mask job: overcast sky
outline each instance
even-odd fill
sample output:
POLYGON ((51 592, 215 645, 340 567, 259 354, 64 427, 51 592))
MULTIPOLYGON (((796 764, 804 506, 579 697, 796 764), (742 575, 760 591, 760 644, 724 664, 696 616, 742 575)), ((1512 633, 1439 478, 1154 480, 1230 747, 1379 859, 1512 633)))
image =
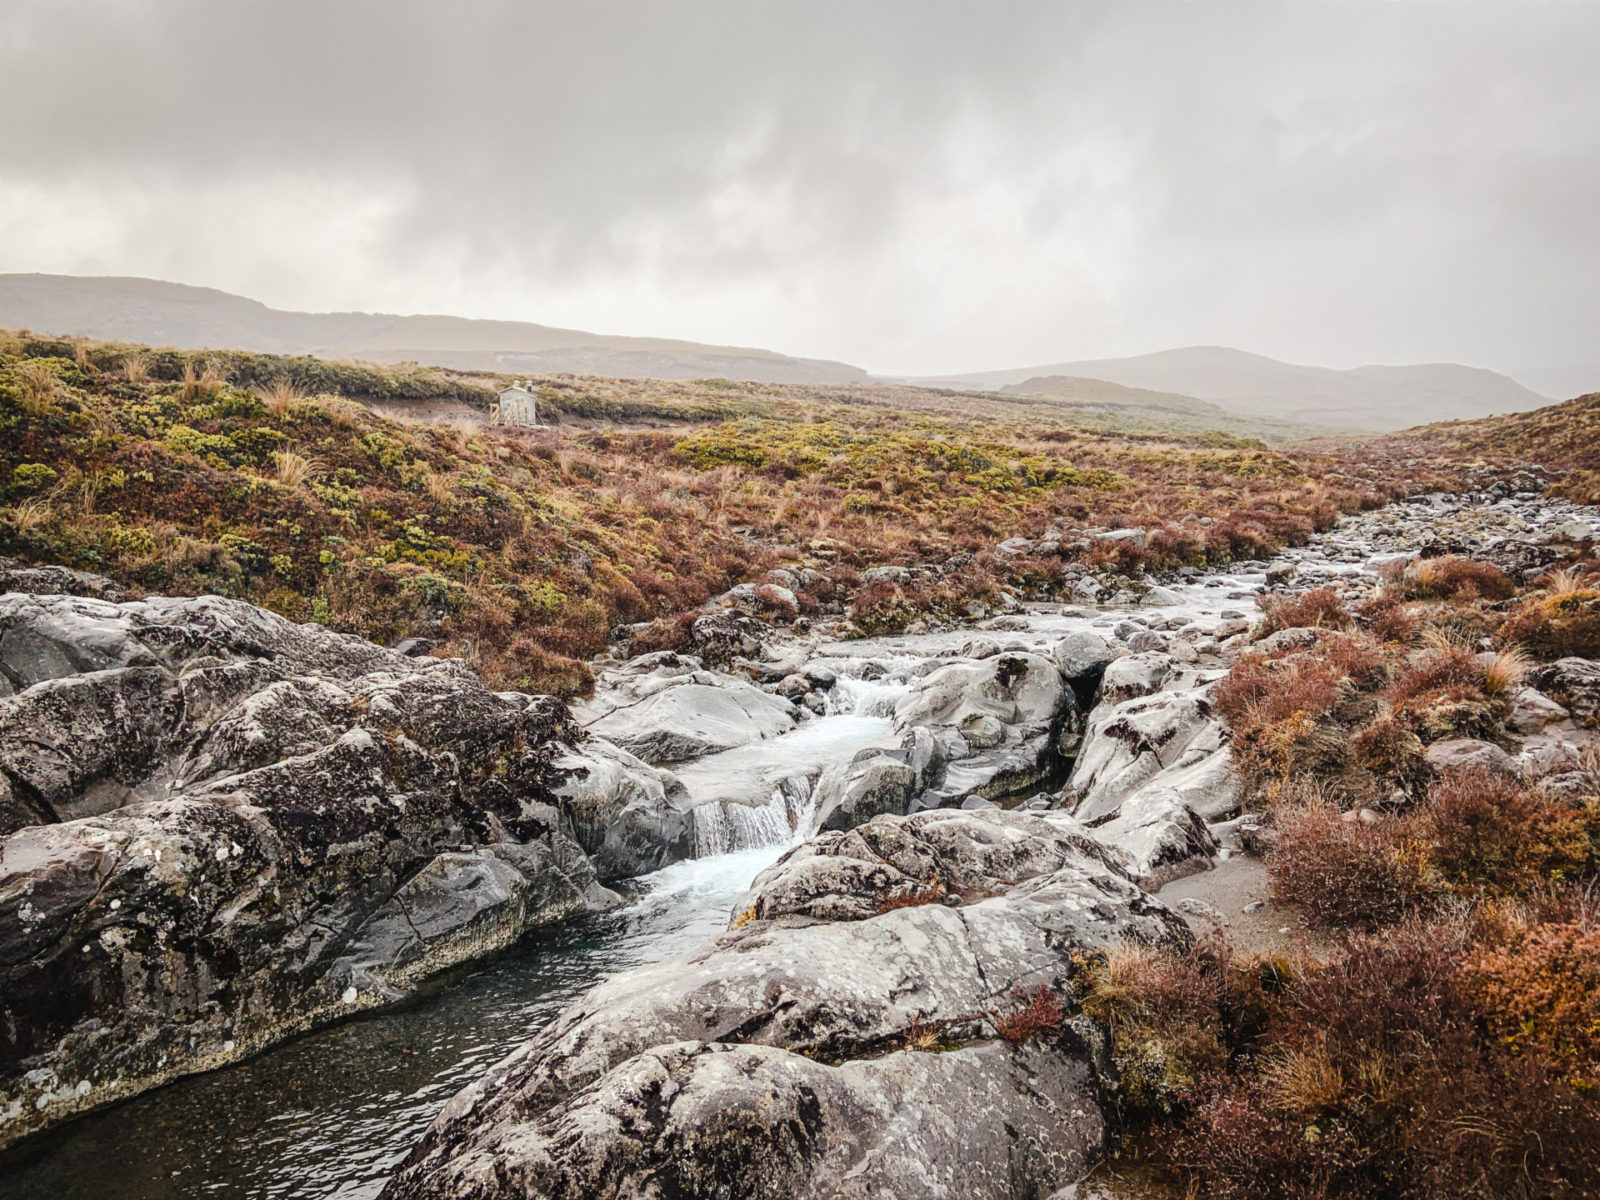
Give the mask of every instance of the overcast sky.
POLYGON ((6 1, 0 7, 0 269, 148 276, 225 288, 283 308, 450 313, 774 348, 908 374, 1004 367, 1215 342, 1322 365, 1449 360, 1503 368, 1595 362, 1600 313, 1600 4, 1219 5, 807 2, 342 3, 6 1))

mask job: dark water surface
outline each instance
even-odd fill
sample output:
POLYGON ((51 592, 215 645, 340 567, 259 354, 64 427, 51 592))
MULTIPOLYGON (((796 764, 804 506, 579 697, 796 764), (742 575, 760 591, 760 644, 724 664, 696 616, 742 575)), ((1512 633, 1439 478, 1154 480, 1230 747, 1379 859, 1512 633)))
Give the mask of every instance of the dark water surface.
POLYGON ((636 882, 641 898, 628 909, 583 919, 529 937, 496 961, 447 976, 413 1002, 303 1036, 236 1066, 176 1082, 42 1136, 0 1160, 0 1198, 6 1200, 164 1200, 189 1197, 372 1198, 448 1098, 532 1034, 592 985, 621 970, 692 952, 725 928, 734 900, 758 871, 782 852, 779 846, 682 863, 636 882))

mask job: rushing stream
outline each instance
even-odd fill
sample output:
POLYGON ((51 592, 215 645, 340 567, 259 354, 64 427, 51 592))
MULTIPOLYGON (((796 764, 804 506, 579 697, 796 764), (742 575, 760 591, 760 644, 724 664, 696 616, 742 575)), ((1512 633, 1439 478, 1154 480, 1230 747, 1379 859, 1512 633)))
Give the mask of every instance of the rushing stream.
MULTIPOLYGON (((946 660, 976 635, 1041 651, 1073 629, 1095 628, 1106 634, 1133 614, 1129 609, 1062 613, 1051 605, 997 635, 965 631, 825 644, 815 651, 841 669, 826 712, 785 735, 673 766, 693 802, 696 857, 628 884, 637 903, 531 935, 494 961, 447 974, 410 1002, 300 1037, 235 1067, 183 1079, 34 1139, 0 1162, 0 1200, 156 1200, 171 1197, 338 1199, 374 1197, 446 1100, 597 982, 625 969, 690 953, 725 929, 736 898, 760 870, 814 828, 816 783, 827 770, 841 770, 864 748, 898 744, 889 714, 911 678, 946 660), (864 663, 877 678, 857 677, 864 663)), ((1179 589, 1179 603, 1137 615, 1210 624, 1238 615, 1263 578, 1257 573, 1204 579, 1179 589)))
POLYGON ((448 975, 411 1003, 306 1035, 237 1066, 184 1079, 25 1144, 26 1156, 0 1161, 0 1197, 36 1200, 165 1200, 178 1197, 359 1198, 374 1196, 447 1099, 598 981, 621 970, 691 952, 725 928, 734 900, 760 869, 782 854, 781 844, 680 863, 635 882, 637 904, 534 934, 494 961, 448 975))
MULTIPOLYGON (((598 981, 628 968, 688 954, 725 928, 737 895, 788 845, 813 831, 817 782, 871 748, 898 744, 890 714, 909 685, 978 637, 1041 653, 1068 633, 1088 628, 1125 638, 1134 629, 1185 630, 1206 642, 1241 628, 1265 582, 1264 564, 1256 563, 1166 589, 1160 605, 1084 610, 1053 605, 994 624, 992 632, 968 630, 812 646, 809 653, 832 664, 838 679, 825 712, 788 734, 674 766, 693 804, 697 857, 631 883, 632 905, 532 935, 494 961, 453 972, 404 1005, 303 1036, 238 1066, 181 1080, 27 1142, 0 1162, 0 1200, 156 1200, 169 1197, 373 1197, 446 1100, 598 981)), ((1355 538, 1339 531, 1283 559, 1328 576, 1375 568, 1374 550, 1409 550, 1419 527, 1402 524, 1373 536, 1387 516, 1378 513, 1355 538)), ((1545 511, 1547 521, 1571 514, 1545 511)))

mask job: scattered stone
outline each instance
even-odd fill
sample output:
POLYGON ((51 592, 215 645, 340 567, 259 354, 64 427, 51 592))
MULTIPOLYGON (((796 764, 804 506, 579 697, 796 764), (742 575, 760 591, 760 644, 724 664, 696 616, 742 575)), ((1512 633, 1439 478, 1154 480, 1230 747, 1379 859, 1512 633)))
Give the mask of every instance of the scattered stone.
POLYGON ((1425 763, 1435 771, 1441 773, 1454 769, 1481 768, 1513 776, 1517 774, 1516 763, 1506 751, 1490 743, 1474 739, 1461 738, 1438 742, 1428 747, 1424 755, 1425 763))

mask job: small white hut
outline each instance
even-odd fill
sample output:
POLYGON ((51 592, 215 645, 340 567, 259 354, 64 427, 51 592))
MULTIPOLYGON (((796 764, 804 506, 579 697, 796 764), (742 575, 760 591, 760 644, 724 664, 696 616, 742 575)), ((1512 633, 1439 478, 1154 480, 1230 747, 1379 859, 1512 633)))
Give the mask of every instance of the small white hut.
POLYGON ((532 389, 532 381, 517 381, 498 393, 497 400, 490 408, 490 424, 517 426, 541 426, 538 414, 536 397, 532 389))

